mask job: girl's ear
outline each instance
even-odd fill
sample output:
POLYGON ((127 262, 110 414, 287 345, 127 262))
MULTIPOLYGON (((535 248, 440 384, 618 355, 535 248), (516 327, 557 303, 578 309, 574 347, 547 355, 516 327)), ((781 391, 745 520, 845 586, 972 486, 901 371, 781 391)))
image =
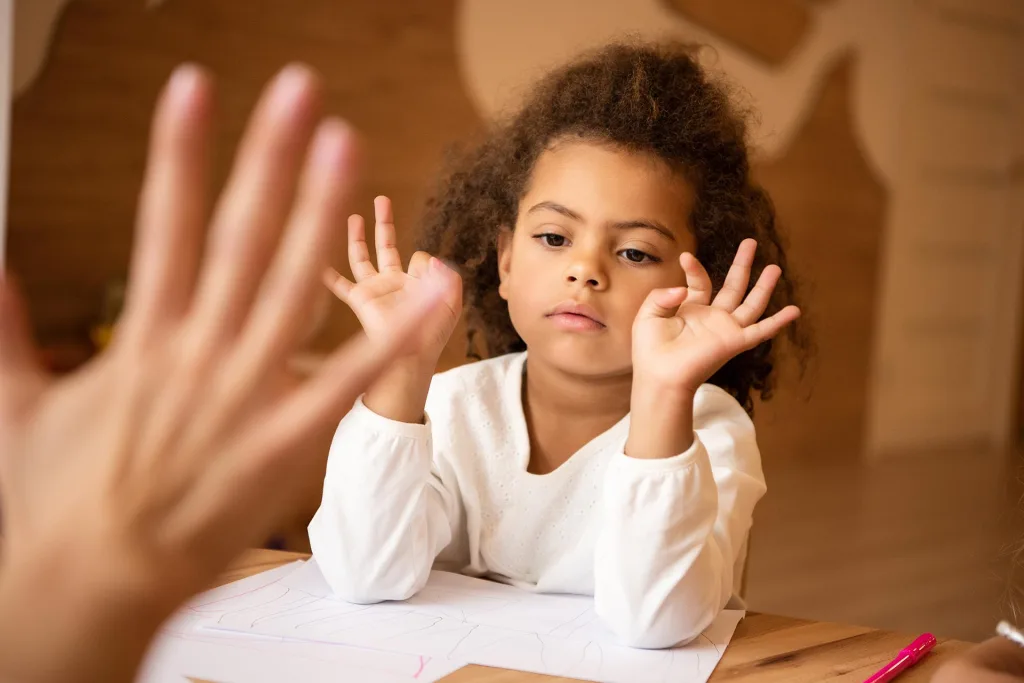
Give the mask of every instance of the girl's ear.
POLYGON ((512 254, 513 230, 503 225, 499 230, 497 243, 498 261, 499 287, 499 294, 504 300, 508 301, 508 281, 511 265, 512 254))

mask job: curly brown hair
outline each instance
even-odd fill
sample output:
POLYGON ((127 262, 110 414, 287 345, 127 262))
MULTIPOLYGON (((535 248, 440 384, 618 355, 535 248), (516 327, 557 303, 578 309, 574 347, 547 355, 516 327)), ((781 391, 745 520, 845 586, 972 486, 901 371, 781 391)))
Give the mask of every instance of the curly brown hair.
MULTIPOLYGON (((751 285, 766 264, 777 263, 784 271, 767 310, 766 316, 797 300, 795 284, 789 270, 772 203, 767 193, 752 181, 744 116, 731 102, 727 91, 700 68, 693 46, 665 42, 660 44, 613 44, 553 72, 538 82, 519 111, 493 125, 478 144, 455 152, 432 198, 427 201, 418 247, 453 263, 462 274, 470 357, 478 358, 525 350, 525 345, 512 325, 506 303, 499 295, 497 240, 500 229, 513 227, 536 160, 551 144, 570 137, 658 157, 683 175, 696 191, 689 224, 696 241, 696 256, 708 271, 716 292, 721 286, 740 242, 752 236, 759 244, 751 285)), ((729 392, 752 414, 754 391, 764 400, 771 397, 775 359, 773 342, 769 341, 732 359, 709 380, 729 392)), ((802 325, 789 325, 785 334, 798 350, 807 351, 810 343, 802 325)))

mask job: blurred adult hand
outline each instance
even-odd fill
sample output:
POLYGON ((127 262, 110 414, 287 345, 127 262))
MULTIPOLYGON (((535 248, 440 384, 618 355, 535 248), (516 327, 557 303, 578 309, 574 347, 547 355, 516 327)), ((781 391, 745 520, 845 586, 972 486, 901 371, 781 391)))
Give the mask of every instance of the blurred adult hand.
POLYGON ((387 363, 404 352, 422 321, 436 314, 441 292, 428 281, 407 302, 398 323, 371 345, 361 336, 339 349, 303 384, 279 382, 289 356, 301 341, 335 234, 344 231, 344 204, 353 182, 356 163, 354 135, 342 120, 321 118, 320 87, 314 74, 299 65, 285 68, 265 90, 251 118, 226 186, 209 219, 205 194, 213 108, 211 78, 197 67, 177 69, 157 105, 139 208, 127 304, 111 347, 80 371, 62 380, 47 376, 36 363, 24 309, 9 277, 0 284, 0 468, 4 537, 0 582, 0 679, 26 681, 129 680, 159 624, 181 601, 207 586, 243 548, 261 541, 308 487, 305 474, 316 471, 321 457, 303 446, 311 435, 338 421, 387 363))

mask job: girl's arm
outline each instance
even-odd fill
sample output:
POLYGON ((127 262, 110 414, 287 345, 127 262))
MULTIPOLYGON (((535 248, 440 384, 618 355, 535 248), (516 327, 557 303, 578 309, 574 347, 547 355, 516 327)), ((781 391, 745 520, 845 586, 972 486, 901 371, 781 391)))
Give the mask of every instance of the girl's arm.
POLYGON ((698 394, 694 419, 698 427, 685 451, 668 458, 640 459, 619 453, 611 463, 604 484, 603 523, 598 539, 595 561, 595 599, 597 611, 609 628, 632 647, 663 648, 692 640, 713 621, 732 596, 735 582, 734 570, 743 551, 751 524, 753 509, 766 490, 752 422, 736 401, 722 390, 708 386, 698 394))
POLYGON ((630 430, 624 453, 611 463, 605 488, 604 525, 598 546, 594 593, 599 614, 629 643, 640 647, 665 648, 696 637, 724 607, 733 589, 733 568, 750 528, 753 506, 766 490, 752 424, 740 405, 721 389, 698 390, 732 358, 767 341, 801 314, 794 305, 762 319, 782 270, 773 265, 766 266, 754 286, 747 291, 757 243, 752 238, 742 242, 720 292, 712 299, 712 283, 704 267, 688 252, 679 256, 687 286, 652 290, 637 315, 632 332, 633 375, 630 430))
POLYGON ((340 598, 359 604, 410 598, 426 584, 434 559, 452 540, 452 520, 457 519, 458 494, 447 488, 434 464, 430 417, 423 424, 399 422, 377 415, 360 400, 337 428, 328 461, 322 502, 308 528, 313 554, 328 583, 340 598))

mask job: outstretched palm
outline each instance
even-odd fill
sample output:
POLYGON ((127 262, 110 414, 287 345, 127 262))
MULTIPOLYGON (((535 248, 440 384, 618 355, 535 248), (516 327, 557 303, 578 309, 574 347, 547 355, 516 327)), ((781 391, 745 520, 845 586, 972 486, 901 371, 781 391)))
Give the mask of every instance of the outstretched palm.
POLYGON ((439 260, 424 252, 416 252, 410 260, 408 271, 403 271, 401 257, 396 244, 396 235, 391 204, 387 197, 377 197, 375 201, 375 235, 377 267, 371 262, 365 236, 364 219, 358 215, 350 215, 348 223, 348 256, 355 283, 333 269, 325 271, 324 281, 333 293, 353 310, 368 337, 385 339, 398 323, 396 316, 402 314, 404 304, 413 297, 425 280, 431 280, 441 289, 444 306, 439 306, 425 322, 411 352, 429 362, 436 362, 456 325, 462 306, 462 278, 439 260))
POLYGON ((773 337, 801 314, 797 306, 788 306, 766 319, 758 320, 764 312, 782 271, 774 264, 765 268, 753 289, 745 296, 756 247, 753 238, 742 242, 722 288, 712 302, 710 279, 705 269, 693 255, 685 253, 679 258, 686 277, 687 287, 653 290, 638 313, 633 329, 633 356, 634 376, 655 380, 663 385, 694 391, 733 357, 773 337))

